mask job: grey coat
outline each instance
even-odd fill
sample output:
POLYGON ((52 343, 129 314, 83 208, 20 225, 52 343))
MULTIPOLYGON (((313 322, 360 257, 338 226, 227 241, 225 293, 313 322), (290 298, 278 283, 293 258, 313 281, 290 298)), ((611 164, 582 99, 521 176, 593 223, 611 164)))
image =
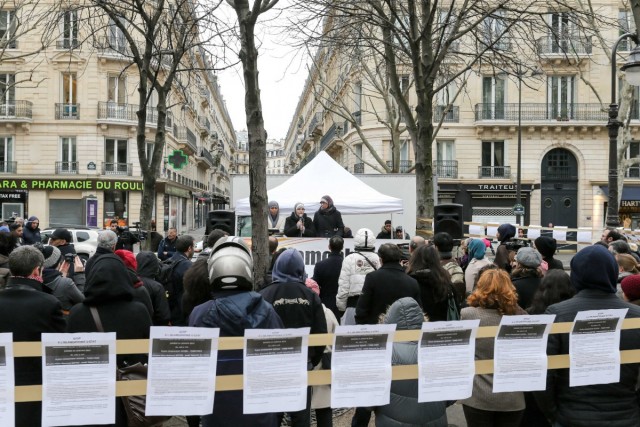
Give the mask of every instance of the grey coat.
MULTIPOLYGON (((446 402, 432 402, 418 403, 418 379, 412 380, 392 381, 390 395, 390 404, 375 408, 375 415, 376 427, 447 427, 446 402)), ((391 305, 385 318, 385 324, 397 324, 397 330, 403 330, 420 329, 424 320, 424 316, 421 308, 414 298, 406 297, 398 300, 391 305)), ((392 365, 416 365, 418 360, 418 342, 397 342, 393 344, 392 365)))
MULTIPOLYGON (((563 426, 580 427, 640 427, 640 407, 635 389, 640 371, 639 364, 620 364, 620 382, 609 384, 569 387, 569 369, 549 369, 547 373, 547 386, 545 392, 536 392, 536 398, 541 409, 547 417, 563 426)), ((556 315, 555 322, 572 322, 578 311, 628 308, 627 318, 640 318, 640 307, 625 302, 616 297, 614 293, 609 293, 594 289, 583 289, 571 299, 549 306, 546 313, 556 315)), ((569 354, 569 334, 551 334, 548 341, 547 355, 569 354)), ((621 330, 620 350, 640 349, 640 329, 635 329, 621 330)))

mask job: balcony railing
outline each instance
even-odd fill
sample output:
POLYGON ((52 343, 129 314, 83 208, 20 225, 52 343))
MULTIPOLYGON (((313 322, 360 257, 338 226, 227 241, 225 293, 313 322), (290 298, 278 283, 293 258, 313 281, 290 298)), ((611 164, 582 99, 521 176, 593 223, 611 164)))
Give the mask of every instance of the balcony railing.
POLYGON ((103 175, 123 175, 132 176, 132 163, 115 163, 103 162, 103 169, 102 171, 103 175))
POLYGON ((458 160, 440 160, 433 163, 433 168, 436 174, 440 178, 449 178, 458 179, 458 160))
POLYGON ((55 173, 58 174, 78 174, 78 162, 60 161, 56 161, 55 164, 55 173))
POLYGON ((128 44, 125 39, 115 36, 113 37, 102 37, 96 40, 94 46, 97 50, 99 55, 117 57, 131 57, 131 51, 128 44))
POLYGON ((189 129, 187 127, 174 125, 173 130, 174 136, 179 143, 187 148, 194 154, 197 150, 197 139, 195 134, 189 129))
MULTIPOLYGON (((523 121, 591 121, 606 122, 608 118, 608 111, 602 109, 601 104, 557 104, 535 103, 521 103, 521 116, 523 121)), ((518 103, 499 104, 491 103, 481 103, 475 105, 475 121, 493 120, 518 121, 518 103)))
POLYGON ((311 120, 310 124, 308 128, 308 134, 309 136, 313 135, 314 131, 318 125, 321 129, 322 125, 322 119, 323 113, 321 112, 316 112, 313 116, 311 120))
POLYGON ((510 166, 478 166, 478 178, 510 178, 511 174, 510 166))
POLYGON ((577 35, 573 37, 568 36, 564 37, 559 37, 552 35, 548 35, 537 39, 537 45, 538 53, 542 55, 557 56, 573 56, 577 55, 579 56, 590 55, 592 52, 592 43, 590 37, 581 37, 577 35))
POLYGON ((0 161, 0 173, 17 173, 17 161, 0 161))
POLYGON ((0 120, 8 121, 15 120, 32 120, 32 102, 19 100, 6 103, 0 104, 0 120))
MULTIPOLYGON (((399 173, 408 173, 411 167, 413 162, 410 160, 400 160, 399 165, 399 173)), ((390 168, 394 165, 392 161, 386 161, 386 165, 390 168)))
POLYGON ((459 106, 450 106, 447 110, 447 106, 441 105, 437 105, 433 111, 433 122, 439 123, 444 114, 444 118, 442 121, 445 123, 459 123, 459 106))
POLYGON ((363 174, 364 172, 364 163, 355 163, 354 166, 354 174, 363 174))
POLYGON ((55 106, 55 119, 76 120, 80 119, 80 104, 76 104, 56 103, 55 106))
MULTIPOLYGON (((138 118, 136 113, 140 107, 135 104, 126 104, 111 102, 101 102, 98 103, 98 119, 129 122, 137 123, 138 118)), ((146 124, 150 126, 157 126, 158 113, 156 107, 147 107, 146 124)), ((171 129, 173 122, 173 117, 171 112, 167 112, 165 126, 166 129, 171 129)))
POLYGON ((214 158, 208 150, 204 148, 200 148, 199 153, 198 151, 198 157, 204 160, 210 167, 214 167, 215 163, 214 158))
POLYGON ((208 118, 206 117, 199 117, 198 120, 200 128, 202 133, 207 133, 207 135, 210 131, 210 122, 208 118))
POLYGON ((80 43, 78 39, 76 38, 63 38, 61 39, 56 41, 56 48, 61 50, 64 49, 74 49, 79 47, 80 43))
POLYGON ((336 137, 336 125, 335 122, 323 136, 321 139, 320 144, 320 150, 324 150, 329 143, 336 137))

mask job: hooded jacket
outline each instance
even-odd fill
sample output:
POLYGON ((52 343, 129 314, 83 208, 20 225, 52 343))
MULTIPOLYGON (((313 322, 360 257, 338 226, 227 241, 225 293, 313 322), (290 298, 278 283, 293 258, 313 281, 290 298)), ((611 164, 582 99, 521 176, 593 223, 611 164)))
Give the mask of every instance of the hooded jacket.
POLYGON ((339 236, 343 236, 344 230, 344 226, 340 212, 336 208, 333 204, 332 200, 326 196, 324 197, 328 199, 329 205, 326 209, 321 208, 314 214, 313 223, 317 237, 331 237, 335 235, 339 236))
POLYGON ((534 242, 536 248, 548 265, 548 270, 555 269, 564 269, 562 261, 553 257, 557 249, 557 244, 556 239, 546 236, 541 236, 536 238, 534 242))
POLYGON ((338 290, 336 298, 336 305, 338 310, 344 311, 349 307, 355 307, 357 301, 357 297, 361 294, 365 279, 367 274, 376 270, 381 266, 380 260, 373 247, 366 248, 358 246, 355 236, 354 243, 357 247, 356 251, 345 257, 343 261, 338 282, 338 290))
POLYGON ((499 268, 511 273, 511 265, 509 259, 509 250, 507 249, 506 242, 515 236, 516 229, 513 225, 509 224, 503 224, 498 227, 498 229, 500 244, 496 250, 496 254, 494 262, 499 268))
POLYGON ((152 319, 155 326, 165 326, 170 324, 170 319, 171 315, 165 289, 162 284, 155 280, 159 270, 159 261, 155 253, 148 251, 141 251, 136 255, 137 265, 137 272, 150 297, 153 309, 153 315, 152 319))
POLYGON ((39 221, 36 216, 30 216, 28 220, 23 228, 23 234, 22 238, 25 245, 32 245, 36 243, 41 243, 41 237, 40 228, 36 227, 34 230, 31 226, 33 221, 39 221))
POLYGON ((466 292, 469 293, 473 290, 474 283, 479 271, 485 266, 492 263, 485 257, 486 246, 482 240, 478 239, 470 239, 468 246, 469 262, 465 271, 465 280, 466 292))
MULTIPOLYGON (((636 389, 637 380, 640 373, 640 363, 620 364, 620 381, 615 383, 573 387, 569 387, 569 369, 550 369, 547 373, 547 386, 545 391, 535 392, 540 408, 547 417, 560 425, 580 427, 640 427, 640 407, 638 403, 636 389)), ((578 293, 571 299, 549 306, 546 313, 556 315, 554 322, 573 322, 578 311, 613 309, 627 309, 626 318, 640 318, 640 307, 622 301, 616 295, 617 264, 613 255, 605 248, 599 245, 592 245, 581 250, 571 259, 571 283, 578 293)), ((569 335, 563 334, 549 334, 547 355, 569 354, 569 335)), ((640 329, 622 329, 620 333, 620 350, 637 350, 640 342, 640 329)))
MULTIPOLYGON (((273 271, 273 283, 264 288, 260 293, 267 302, 271 303, 286 328, 293 328, 310 327, 310 334, 327 333, 327 328, 323 308, 319 296, 305 286, 304 262, 299 252, 294 249, 288 249, 281 254, 276 261, 273 271)), ((308 356, 311 368, 319 363, 325 346, 309 347, 308 356)))
POLYGON ((69 311, 74 305, 83 301, 84 297, 83 293, 77 287, 73 280, 63 276, 57 269, 51 268, 45 268, 43 272, 43 285, 51 291, 52 295, 56 297, 60 301, 62 308, 64 314, 68 314, 69 311))
MULTIPOLYGON (((276 329, 285 327, 271 305, 264 300, 261 295, 255 292, 237 291, 222 291, 214 293, 213 299, 194 308, 189 318, 189 326, 200 327, 220 328, 220 336, 226 337, 233 336, 243 336, 246 329, 276 329)), ((215 392, 213 413, 202 417, 202 427, 209 427, 223 425, 231 425, 241 427, 277 427, 277 414, 273 413, 261 414, 243 414, 243 390, 233 390, 235 391, 215 392)), ((243 373, 243 350, 218 351, 217 375, 235 375, 243 373)))
MULTIPOLYGON (((418 379, 412 380, 392 381, 390 393, 390 404, 375 408, 376 422, 376 427, 419 427, 444 427, 448 426, 445 402, 432 402, 418 403, 418 379)), ((396 324, 396 330, 413 330, 421 328, 424 318, 421 308, 413 298, 406 297, 398 300, 391 305, 384 319, 384 324, 396 324)), ((410 342, 397 342, 393 343, 392 360, 392 365, 414 365, 418 363, 418 344, 415 340, 410 342)))
POLYGON ((304 234, 297 228, 297 223, 301 218, 297 216, 295 210, 290 216, 286 218, 284 225, 284 234, 288 237, 316 237, 315 230, 312 220, 305 213, 302 217, 304 228, 304 234))

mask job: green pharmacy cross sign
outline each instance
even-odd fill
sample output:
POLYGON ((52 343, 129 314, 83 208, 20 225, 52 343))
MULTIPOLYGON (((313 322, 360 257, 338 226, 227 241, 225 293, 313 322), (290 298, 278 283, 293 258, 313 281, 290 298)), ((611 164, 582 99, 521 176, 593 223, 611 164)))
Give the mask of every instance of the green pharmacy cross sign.
POLYGON ((168 162, 173 168, 177 170, 181 170, 188 162, 188 157, 184 154, 182 150, 174 150, 168 158, 168 162))

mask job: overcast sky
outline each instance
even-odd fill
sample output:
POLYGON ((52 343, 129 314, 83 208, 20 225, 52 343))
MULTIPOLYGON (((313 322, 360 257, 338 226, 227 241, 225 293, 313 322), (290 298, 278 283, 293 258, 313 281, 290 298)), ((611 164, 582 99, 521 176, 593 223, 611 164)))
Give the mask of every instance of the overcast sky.
MULTIPOLYGON (((263 28, 256 31, 262 41, 259 50, 259 80, 264 120, 269 139, 278 139, 285 138, 307 76, 306 56, 299 50, 286 45, 288 41, 286 34, 269 33, 263 28)), ((244 85, 241 64, 234 68, 218 72, 219 81, 222 93, 225 99, 227 108, 236 131, 246 130, 246 119, 244 107, 244 85)), ((281 14, 277 20, 284 19, 281 14)))

